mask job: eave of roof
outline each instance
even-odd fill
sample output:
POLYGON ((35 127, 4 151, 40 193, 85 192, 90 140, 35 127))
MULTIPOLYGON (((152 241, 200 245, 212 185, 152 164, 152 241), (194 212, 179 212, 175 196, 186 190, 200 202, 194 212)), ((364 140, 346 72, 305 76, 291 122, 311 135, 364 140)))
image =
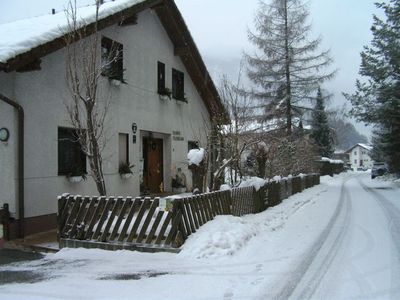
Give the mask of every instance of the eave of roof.
POLYGON ((371 151, 372 149, 373 148, 366 145, 359 143, 346 150, 345 153, 348 153, 352 151, 355 147, 359 146, 363 148, 368 151, 371 151))
MULTIPOLYGON (((155 10, 165 29, 175 47, 175 55, 180 57, 206 106, 211 116, 219 123, 227 123, 229 119, 228 115, 221 100, 218 92, 208 72, 203 60, 180 12, 173 0, 146 0, 108 16, 98 21, 97 26, 97 30, 102 30, 144 10, 151 8, 155 10)), ((66 46, 65 35, 59 37, 51 40, 9 59, 4 63, 0 62, 0 71, 10 72, 15 71, 33 63, 41 58, 66 46)), ((87 36, 93 33, 95 29, 95 23, 93 22, 82 27, 82 37, 87 36)))

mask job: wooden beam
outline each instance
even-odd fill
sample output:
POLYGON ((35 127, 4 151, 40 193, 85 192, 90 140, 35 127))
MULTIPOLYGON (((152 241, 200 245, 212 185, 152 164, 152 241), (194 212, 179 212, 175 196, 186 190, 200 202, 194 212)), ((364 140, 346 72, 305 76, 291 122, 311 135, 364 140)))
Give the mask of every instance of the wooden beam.
POLYGON ((125 18, 121 21, 118 24, 118 25, 123 27, 124 26, 137 25, 138 22, 137 21, 138 19, 137 14, 134 14, 125 18))
POLYGON ((187 46, 175 46, 174 49, 174 54, 175 56, 179 56, 182 57, 191 55, 191 52, 189 47, 187 46))
POLYGON ((41 59, 37 59, 25 65, 18 68, 16 71, 21 73, 24 72, 28 72, 37 71, 41 70, 41 59))

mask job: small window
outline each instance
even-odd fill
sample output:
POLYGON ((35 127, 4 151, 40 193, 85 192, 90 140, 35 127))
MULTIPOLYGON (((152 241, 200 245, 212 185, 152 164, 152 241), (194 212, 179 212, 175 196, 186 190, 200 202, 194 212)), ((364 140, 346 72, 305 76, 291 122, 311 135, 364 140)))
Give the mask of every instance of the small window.
POLYGON ((121 133, 119 133, 119 165, 124 164, 128 164, 129 166, 129 134, 121 133))
POLYGON ((165 93, 165 64, 161 62, 158 62, 158 93, 161 94, 165 93))
POLYGON ((120 81, 124 81, 123 78, 123 45, 117 42, 103 36, 101 43, 101 59, 102 75, 109 77, 111 79, 119 80, 120 81))
POLYGON ((354 151, 354 155, 357 155, 357 151, 354 151))
POLYGON ((58 175, 69 175, 82 174, 86 173, 86 157, 83 151, 79 142, 77 134, 75 129, 67 128, 58 128, 58 175))
POLYGON ((193 149, 199 149, 199 145, 197 141, 188 141, 188 152, 193 149))
POLYGON ((179 71, 175 69, 172 69, 172 96, 177 100, 186 101, 185 97, 184 86, 184 73, 179 71))
POLYGON ((356 160, 355 158, 354 163, 357 164, 357 159, 356 160))

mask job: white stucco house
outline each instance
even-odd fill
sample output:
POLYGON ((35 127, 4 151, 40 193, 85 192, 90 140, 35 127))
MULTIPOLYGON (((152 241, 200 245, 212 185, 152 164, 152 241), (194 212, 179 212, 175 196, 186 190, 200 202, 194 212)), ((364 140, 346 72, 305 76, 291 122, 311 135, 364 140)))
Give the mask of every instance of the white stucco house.
POLYGON ((346 151, 346 152, 349 156, 349 163, 351 164, 351 168, 354 170, 360 169, 368 169, 372 168, 373 162, 370 156, 370 151, 372 150, 372 146, 366 145, 367 144, 358 143, 346 151))
MULTIPOLYGON (((115 66, 121 74, 112 78, 106 74, 100 78, 101 89, 109 96, 110 106, 107 118, 107 143, 103 155, 107 194, 118 196, 139 196, 142 188, 154 193, 171 190, 172 178, 179 172, 183 172, 187 179, 187 188, 191 189, 191 174, 188 169, 187 152, 194 144, 206 144, 206 130, 213 114, 225 113, 217 91, 185 23, 173 0, 118 0, 106 2, 100 7, 98 27, 101 37, 98 47, 107 52, 109 43, 117 46, 122 53, 115 66), (133 164, 133 176, 127 179, 121 178, 118 167, 122 163, 133 164), (161 95, 168 90, 172 92, 171 99, 161 95)), ((97 195, 95 182, 90 177, 85 181, 71 183, 67 176, 75 164, 88 171, 88 161, 71 138, 74 132, 66 111, 65 104, 71 97, 66 83, 65 12, 57 13, 0 25, 0 124, 1 135, 0 148, 0 207, 7 203, 11 214, 17 221, 13 222, 14 227, 23 224, 16 231, 23 235, 54 228, 56 224, 57 196, 63 193, 86 195, 97 195)), ((77 9, 87 36, 91 34, 95 6, 77 9)))

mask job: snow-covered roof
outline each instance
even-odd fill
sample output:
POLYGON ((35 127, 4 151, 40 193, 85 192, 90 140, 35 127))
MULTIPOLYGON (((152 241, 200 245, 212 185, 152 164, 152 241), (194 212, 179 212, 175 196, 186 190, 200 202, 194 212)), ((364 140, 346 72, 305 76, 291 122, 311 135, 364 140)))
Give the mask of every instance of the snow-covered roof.
POLYGON ((358 143, 347 150, 346 153, 351 151, 353 149, 358 146, 363 148, 367 150, 367 151, 371 151, 373 148, 372 146, 361 143, 358 143))
MULTIPOLYGON (((223 122, 228 122, 229 118, 221 99, 194 41, 180 12, 173 0, 109 0, 100 6, 98 28, 102 29, 122 21, 146 9, 155 8, 156 13, 174 45, 185 45, 190 55, 185 57, 182 61, 200 94, 210 114, 219 113, 224 117, 223 122)), ((65 46, 64 37, 68 30, 68 19, 64 11, 53 14, 40 16, 8 23, 0 24, 0 71, 10 72, 20 70, 29 69, 29 64, 40 63, 41 58, 65 46)), ((79 26, 84 27, 94 23, 96 10, 94 5, 77 8, 77 20, 79 26)), ((90 29, 85 34, 91 34, 90 29)))
POLYGON ((361 147, 366 149, 366 150, 370 151, 374 148, 372 146, 361 143, 357 144, 361 147))
MULTIPOLYGON (((68 32, 68 20, 66 12, 62 11, 55 14, 50 14, 3 24, 0 24, 0 62, 4 63, 20 54, 27 52, 36 47, 61 37, 68 32)), ((109 16, 119 12, 136 4, 146 1, 147 0, 117 0, 119 1, 107 2, 101 5, 99 9, 99 20, 103 19, 109 16)), ((80 27, 87 25, 94 22, 96 12, 95 5, 83 7, 77 9, 77 20, 80 27)))

